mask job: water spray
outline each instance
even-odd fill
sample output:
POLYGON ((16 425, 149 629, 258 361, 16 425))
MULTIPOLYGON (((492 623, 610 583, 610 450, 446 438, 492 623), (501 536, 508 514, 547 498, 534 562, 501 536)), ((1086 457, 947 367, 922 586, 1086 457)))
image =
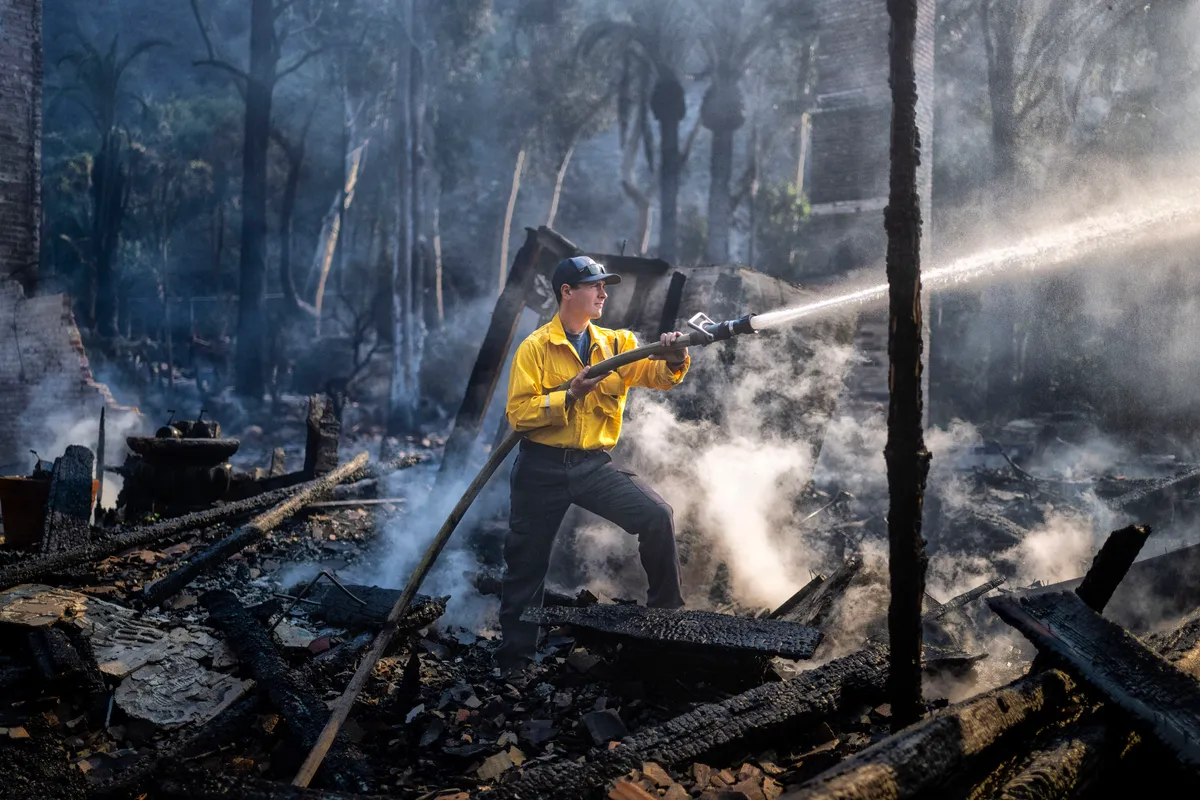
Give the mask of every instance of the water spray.
MULTIPOLYGON (((374 667, 389 645, 418 590, 468 509, 491 477, 522 438, 522 434, 513 431, 497 446, 450 513, 426 550, 369 651, 334 707, 324 729, 292 782, 293 786, 308 787, 374 667)), ((592 366, 589 376, 598 376, 651 357, 661 356, 691 347, 703 347, 741 335, 757 333, 751 322, 753 314, 717 323, 701 312, 689 318, 687 325, 693 331, 680 337, 670 346, 657 342, 619 353, 592 366)), ((561 391, 569 388, 570 382, 566 382, 551 391, 561 391)))

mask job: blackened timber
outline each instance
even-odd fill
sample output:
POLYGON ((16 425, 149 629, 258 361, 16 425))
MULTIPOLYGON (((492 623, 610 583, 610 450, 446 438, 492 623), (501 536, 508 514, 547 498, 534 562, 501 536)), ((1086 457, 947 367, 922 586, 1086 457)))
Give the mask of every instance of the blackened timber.
MULTIPOLYGON (((225 636, 225 640, 253 676, 272 704, 284 718, 287 728, 298 747, 306 751, 316 742, 328 712, 322 696, 283 660, 266 630, 228 590, 215 590, 202 595, 200 601, 210 614, 211 621, 225 636)), ((365 790, 361 776, 366 773, 362 755, 351 748, 343 734, 326 757, 321 775, 330 786, 344 790, 365 790)))
MULTIPOLYGON (((381 588, 376 586, 346 585, 347 589, 357 598, 365 602, 361 605, 336 586, 326 583, 318 583, 305 598, 319 604, 308 611, 311 616, 333 625, 355 629, 378 628, 383 626, 391 609, 402 594, 402 590, 381 588)), ((416 595, 400 627, 408 629, 417 629, 431 624, 445 613, 447 597, 433 598, 423 595, 416 595)))
POLYGON ((210 546, 158 581, 146 587, 141 600, 148 607, 158 605, 181 590, 204 571, 222 562, 243 549, 262 540, 265 535, 302 508, 307 503, 322 496, 334 487, 357 473, 368 462, 365 451, 327 475, 304 485, 279 504, 237 529, 234 533, 210 546))
POLYGON ((43 527, 40 552, 44 556, 73 551, 86 547, 90 540, 90 521, 92 509, 92 490, 94 459, 93 453, 87 448, 77 445, 69 445, 62 457, 55 459, 43 527))
POLYGON ((1151 532, 1150 526, 1129 526, 1111 533, 1095 557, 1081 584, 1075 589, 1075 593, 1087 607, 1097 612, 1103 611, 1140 552, 1151 532))
MULTIPOLYGON (((1151 532, 1150 526, 1129 526, 1111 533, 1094 558, 1086 574, 1074 591, 1089 608, 1097 613, 1103 612, 1141 550, 1151 532)), ((1035 671, 1045 668, 1050 662, 1045 654, 1039 653, 1034 659, 1030 669, 1035 671)))
POLYGON ((837 602, 863 567, 863 560, 856 556, 848 559, 824 581, 816 587, 814 591, 789 611, 780 615, 779 619, 818 628, 824 625, 837 602))
POLYGON ((308 480, 320 478, 336 469, 338 462, 338 450, 340 435, 340 422, 336 416, 334 402, 329 396, 314 395, 309 398, 309 407, 306 422, 306 436, 305 459, 303 471, 308 480))
POLYGON ((1053 798, 1080 797, 1099 785, 1105 764, 1119 759, 1136 735, 1107 725, 1094 722, 1058 732, 1048 743, 1029 754, 992 796, 1004 800, 1049 800, 1053 798))
POLYGON ((748 618, 697 610, 672 610, 613 604, 603 604, 580 608, 560 606, 526 609, 521 620, 542 625, 568 625, 615 636, 660 643, 772 654, 794 659, 809 659, 824 636, 820 631, 800 624, 779 620, 748 618))
POLYGON ((922 215, 916 180, 921 157, 921 142, 917 119, 917 90, 915 64, 918 0, 888 0, 887 7, 891 22, 889 40, 889 81, 892 103, 890 142, 889 200, 883 216, 888 239, 886 262, 889 290, 889 407, 885 455, 889 492, 888 514, 890 595, 888 618, 892 722, 894 732, 916 721, 923 711, 921 681, 922 608, 928 559, 922 534, 922 506, 930 459, 924 440, 921 274, 922 215))
POLYGON ((769 614, 769 619, 786 619, 791 611, 806 601, 827 579, 824 574, 817 574, 799 590, 769 614))
POLYGON ((782 796, 781 800, 814 800, 855 798, 859 800, 901 800, 933 793, 951 777, 967 767, 971 758, 1006 737, 1014 737, 1062 711, 1069 703, 1075 684, 1069 676, 1059 670, 1048 670, 1022 679, 936 712, 907 730, 892 735, 782 796))
POLYGON ((818 723, 851 702, 874 703, 883 700, 886 681, 887 649, 869 648, 835 660, 785 681, 765 684, 722 701, 704 704, 663 724, 636 732, 611 748, 594 748, 581 760, 552 762, 536 765, 480 796, 490 799, 559 798, 577 800, 601 795, 603 785, 650 760, 663 765, 681 764, 726 748, 747 748, 777 741, 781 735, 794 734, 818 723))
POLYGON ((950 612, 966 606, 1004 583, 1005 579, 1001 577, 997 577, 954 598, 926 612, 923 616, 923 621, 930 622, 940 619, 950 612))
POLYGON ((554 240, 544 241, 539 231, 527 228, 526 241, 517 254, 503 288, 496 302, 451 433, 447 441, 439 473, 439 483, 447 476, 456 475, 464 469, 470 459, 471 451, 499 380, 525 305, 528 292, 544 248, 554 240))
POLYGON ((1005 596, 991 599, 988 605, 1003 619, 1032 641, 1042 653, 1052 654, 1109 701, 1132 717, 1137 727, 1155 738, 1192 769, 1200 772, 1200 683, 1147 648, 1124 629, 1098 615, 1076 593, 1060 592, 1024 597, 1005 596))
POLYGON ((94 563, 129 549, 142 547, 193 531, 216 526, 247 516, 284 501, 296 490, 279 490, 167 520, 153 525, 137 527, 112 537, 94 542, 87 547, 76 551, 30 559, 0 570, 0 591, 25 582, 33 582, 46 575, 61 572, 79 564, 94 563))

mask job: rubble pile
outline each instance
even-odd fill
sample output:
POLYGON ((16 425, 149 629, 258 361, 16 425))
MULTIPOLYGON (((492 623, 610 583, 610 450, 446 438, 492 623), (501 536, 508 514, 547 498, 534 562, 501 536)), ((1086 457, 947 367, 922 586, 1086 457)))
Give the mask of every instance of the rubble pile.
MULTIPOLYGON (((547 591, 546 607, 525 612, 548 633, 534 666, 505 676, 494 665, 495 635, 454 626, 443 617, 454 598, 420 595, 396 618, 402 591, 346 579, 378 556, 379 533, 410 518, 405 498, 376 496, 390 474, 423 461, 420 452, 369 463, 366 454, 341 462, 336 422, 321 402, 313 402, 305 467, 291 474, 274 465, 251 475, 234 473, 221 499, 205 507, 163 505, 164 516, 87 524, 86 447, 64 455, 41 478, 50 507, 39 535, 0 555, 0 796, 61 798, 208 797, 295 798, 404 797, 423 800, 559 798, 769 800, 779 798, 960 796, 1042 797, 1097 796, 1148 768, 1194 788, 1200 785, 1200 645, 1200 555, 1194 547, 1136 561, 1152 536, 1149 525, 1127 526, 1110 535, 1082 579, 1055 585, 1020 586, 999 557, 993 574, 951 597, 925 597, 926 716, 916 724, 892 733, 889 701, 886 570, 850 538, 845 552, 775 609, 741 608, 727 596, 707 609, 667 611, 587 591, 547 591), (320 751, 331 709, 347 698, 354 705, 321 758, 310 789, 291 785, 308 753, 320 751), (1013 648, 996 632, 1014 629, 1029 640, 1013 648), (371 671, 360 692, 351 679, 364 663, 371 671), (1172 601, 1147 603, 1149 587, 1172 601), (381 645, 390 618, 397 634, 381 645)), ((1001 554, 1038 524, 1047 503, 1084 508, 1097 501, 1153 524, 1189 516, 1200 484, 1200 471, 1182 464, 1158 476, 1067 481, 1036 478, 994 448, 967 472, 977 506, 945 505, 930 514, 990 543, 979 552, 1001 554)), ((865 530, 848 503, 824 501, 819 516, 830 531, 865 530)), ((493 575, 464 576, 483 596, 496 590, 493 575)))

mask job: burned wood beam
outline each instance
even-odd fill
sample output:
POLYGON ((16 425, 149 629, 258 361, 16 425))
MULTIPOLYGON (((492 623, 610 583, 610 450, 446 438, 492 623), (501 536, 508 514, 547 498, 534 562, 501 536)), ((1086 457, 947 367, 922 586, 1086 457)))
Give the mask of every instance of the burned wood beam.
POLYGON ((799 590, 771 612, 768 618, 773 619, 786 619, 791 611, 808 600, 808 598, 828 579, 822 574, 817 574, 799 590))
MULTIPOLYGON (((285 719, 289 733, 299 749, 308 750, 315 744, 328 714, 323 697, 283 660, 267 632, 230 591, 216 590, 203 595, 199 601, 210 613, 213 624, 225 634, 225 639, 254 678, 271 703, 285 719)), ((363 756, 351 747, 343 734, 335 743, 325 761, 321 774, 330 786, 343 790, 365 791, 363 756)))
MULTIPOLYGON (((1141 737, 1128 728, 1112 724, 1110 717, 1097 717, 1095 708, 1082 719, 1071 721, 1044 741, 1035 742, 1034 748, 1004 769, 995 782, 982 784, 973 791, 972 797, 1001 797, 1013 800, 1042 800, 1083 796, 1104 779, 1104 775, 1138 749, 1142 741, 1141 737)), ((1186 662, 1188 654, 1194 652, 1200 632, 1200 613, 1172 631, 1147 636, 1145 642, 1150 648, 1194 677, 1200 678, 1200 669, 1188 670, 1186 662)))
POLYGON ((1137 727, 1151 735, 1193 770, 1200 771, 1200 683, 1148 649, 1125 630, 1098 615, 1076 593, 1060 592, 1017 598, 1009 596, 990 599, 989 606, 1003 619, 1022 633, 1044 653, 1052 654, 1109 701, 1132 717, 1137 727))
POLYGON ((706 611, 657 609, 628 605, 603 604, 580 608, 561 606, 526 609, 520 619, 542 625, 569 625, 619 637, 676 645, 755 652, 802 660, 810 658, 824 636, 816 629, 788 621, 739 617, 706 611))
POLYGON ((360 470, 367 463, 367 453, 363 452, 351 461, 323 477, 305 484, 285 500, 241 527, 229 536, 213 544, 161 579, 145 588, 141 600, 148 607, 157 606, 181 590, 204 571, 224 561, 235 553, 262 540, 265 535, 298 511, 307 503, 322 496, 360 470))
POLYGON ((553 798, 580 800, 601 794, 601 786, 648 761, 666 765, 681 764, 727 747, 746 748, 767 742, 776 743, 781 735, 792 735, 838 711, 850 702, 882 702, 887 676, 887 648, 871 648, 840 658, 783 682, 765 684, 720 702, 704 704, 661 725, 641 730, 609 748, 593 748, 583 760, 540 763, 479 796, 491 800, 553 798))
POLYGON ((74 551, 87 547, 90 541, 90 521, 92 509, 92 490, 94 459, 93 453, 87 448, 77 445, 69 445, 62 457, 55 459, 40 546, 40 553, 45 556, 74 551))
POLYGON ((34 582, 46 575, 56 573, 84 563, 94 563, 129 549, 142 547, 192 531, 224 524, 284 501, 293 494, 295 490, 281 490, 255 496, 241 501, 170 519, 153 525, 137 527, 112 537, 94 542, 87 547, 77 551, 30 559, 0 570, 0 591, 24 583, 34 582))
POLYGON ((328 474, 337 468, 340 431, 340 422, 337 418, 334 404, 331 398, 321 395, 314 395, 309 397, 309 405, 306 423, 306 442, 303 472, 307 479, 316 479, 328 474))
POLYGON ((932 622, 940 619, 950 612, 966 606, 1006 582, 1003 577, 997 577, 954 598, 926 612, 922 618, 923 622, 932 622))
MULTIPOLYGON (((383 626, 391 609, 402 594, 402 590, 381 588, 376 586, 347 585, 346 589, 366 604, 361 605, 336 586, 328 583, 318 583, 305 598, 320 605, 308 608, 309 615, 333 625, 355 629, 378 628, 383 626)), ((412 630, 428 626, 444 614, 448 597, 434 598, 417 594, 399 627, 412 630)))
POLYGON ((780 619, 816 628, 822 627, 826 622, 837 601, 844 593, 863 566, 863 560, 856 556, 848 559, 824 581, 817 586, 809 595, 787 612, 780 615, 780 619))
POLYGON ((934 792, 956 773, 965 769, 971 759, 1003 738, 1015 736, 1061 711, 1069 702, 1076 683, 1059 670, 1049 670, 1022 679, 937 712, 906 730, 891 736, 782 796, 781 800, 813 800, 828 798, 870 800, 900 800, 934 792))
POLYGON ((1088 608, 1098 613, 1103 611, 1144 545, 1152 531, 1151 526, 1130 526, 1111 533, 1095 557, 1081 584, 1075 589, 1075 593, 1088 608))
POLYGON ((1109 725, 1094 722, 1078 726, 1071 726, 1053 736, 1049 742, 1035 750, 1018 764, 1009 778, 986 796, 1009 800, 1050 800, 1054 798, 1081 797, 1099 785, 1104 765, 1113 760, 1119 760, 1123 752, 1137 739, 1136 734, 1118 730, 1109 725))
POLYGON ((446 480, 461 473, 470 460, 471 451, 499 380, 526 303, 527 294, 543 251, 555 243, 536 230, 527 228, 526 241, 516 255, 507 279, 494 307, 450 435, 446 444, 435 490, 442 489, 446 480))
MULTIPOLYGON (((1097 613, 1102 613, 1144 545, 1151 532, 1150 526, 1129 526, 1111 533, 1097 553, 1083 579, 1074 591, 1086 606, 1097 613)), ((1043 669, 1051 662, 1040 652, 1035 658, 1031 666, 1032 671, 1043 669)))

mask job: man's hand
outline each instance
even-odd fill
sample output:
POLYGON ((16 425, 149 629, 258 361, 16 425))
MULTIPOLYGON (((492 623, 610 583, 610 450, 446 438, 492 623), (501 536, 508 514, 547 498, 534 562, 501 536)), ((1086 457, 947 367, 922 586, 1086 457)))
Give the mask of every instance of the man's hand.
MULTIPOLYGON (((687 348, 683 348, 666 354, 652 356, 650 360, 662 360, 667 362, 667 365, 673 369, 677 369, 682 366, 687 356, 687 348)), ((660 344, 665 347, 671 347, 680 338, 684 336, 680 331, 663 333, 660 338, 660 344)))
POLYGON ((590 378, 590 366, 584 366, 580 372, 573 378, 567 391, 568 401, 577 401, 582 399, 596 388, 601 381, 608 376, 609 372, 600 373, 590 378))

